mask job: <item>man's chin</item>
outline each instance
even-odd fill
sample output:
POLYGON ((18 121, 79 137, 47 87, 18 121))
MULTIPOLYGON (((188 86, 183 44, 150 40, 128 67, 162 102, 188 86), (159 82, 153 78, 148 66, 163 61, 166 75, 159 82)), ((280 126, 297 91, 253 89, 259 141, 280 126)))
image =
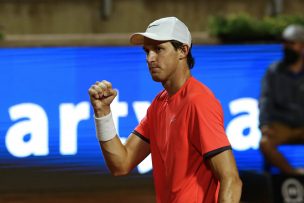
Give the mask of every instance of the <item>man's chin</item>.
POLYGON ((159 77, 155 75, 151 75, 151 76, 153 80, 153 81, 158 82, 162 82, 162 79, 159 77))

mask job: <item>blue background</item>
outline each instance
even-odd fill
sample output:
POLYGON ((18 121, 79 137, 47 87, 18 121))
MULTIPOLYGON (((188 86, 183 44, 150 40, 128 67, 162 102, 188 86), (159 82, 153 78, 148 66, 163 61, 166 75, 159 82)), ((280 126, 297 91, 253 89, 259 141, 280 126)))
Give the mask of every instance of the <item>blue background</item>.
MULTIPOLYGON (((127 136, 138 123, 132 105, 133 101, 151 101, 162 88, 160 84, 153 82, 149 74, 145 61, 145 55, 141 47, 60 47, 58 48, 0 48, 0 170, 4 168, 37 168, 41 171, 76 171, 80 173, 107 173, 95 134, 92 108, 90 112, 90 119, 81 121, 78 127, 78 149, 76 155, 63 155, 59 153, 59 105, 63 103, 70 103, 77 104, 81 102, 89 102, 87 90, 95 81, 105 79, 111 81, 114 87, 119 90, 119 101, 128 102, 128 116, 119 118, 119 133, 121 137, 127 136), (10 119, 8 108, 22 103, 34 103, 44 108, 49 120, 49 154, 45 156, 31 156, 20 158, 11 155, 5 145, 5 137, 9 128, 17 122, 10 119)), ((230 45, 194 46, 192 50, 196 63, 192 72, 195 77, 210 87, 222 104, 225 116, 225 127, 237 115, 231 115, 229 108, 229 102, 241 98, 248 97, 257 99, 259 96, 261 79, 268 65, 281 57, 281 46, 276 44, 269 45, 230 45)), ((233 150, 240 170, 261 170, 263 161, 259 151, 255 149, 250 149, 243 151, 233 150)), ((304 162, 301 158, 304 151, 303 147, 283 147, 282 149, 295 166, 303 166, 304 162)), ((246 136, 251 129, 246 129, 243 134, 246 136)))

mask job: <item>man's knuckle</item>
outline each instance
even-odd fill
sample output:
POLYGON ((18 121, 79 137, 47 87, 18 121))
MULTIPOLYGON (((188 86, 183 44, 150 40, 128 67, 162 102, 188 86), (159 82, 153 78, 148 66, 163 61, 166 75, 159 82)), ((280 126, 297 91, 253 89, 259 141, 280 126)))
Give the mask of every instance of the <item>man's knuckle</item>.
POLYGON ((92 88, 92 87, 88 89, 88 91, 91 95, 94 91, 92 88))

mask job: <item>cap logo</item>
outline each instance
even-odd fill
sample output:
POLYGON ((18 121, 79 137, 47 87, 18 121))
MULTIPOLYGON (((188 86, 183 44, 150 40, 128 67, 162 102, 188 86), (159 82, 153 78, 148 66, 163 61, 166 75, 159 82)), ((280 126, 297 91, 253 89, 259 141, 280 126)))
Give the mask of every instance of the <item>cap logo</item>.
POLYGON ((161 24, 156 24, 148 26, 148 28, 155 27, 155 26, 159 26, 161 24))

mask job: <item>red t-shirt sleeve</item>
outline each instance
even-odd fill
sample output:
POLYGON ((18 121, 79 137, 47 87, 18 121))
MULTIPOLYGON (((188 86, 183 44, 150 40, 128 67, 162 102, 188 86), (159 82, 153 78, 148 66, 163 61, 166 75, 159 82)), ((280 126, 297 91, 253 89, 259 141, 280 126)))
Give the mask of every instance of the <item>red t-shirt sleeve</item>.
POLYGON ((193 106, 194 113, 193 124, 194 122, 193 130, 194 140, 194 144, 204 157, 204 158, 208 158, 228 149, 231 149, 231 147, 226 134, 225 131, 223 117, 223 113, 222 108, 219 102, 215 97, 208 95, 207 97, 195 99, 193 106))
POLYGON ((151 106, 150 106, 147 111, 147 112, 146 116, 145 116, 134 130, 133 133, 145 141, 149 143, 150 143, 150 124, 151 124, 149 120, 150 115, 149 115, 151 110, 151 106))

